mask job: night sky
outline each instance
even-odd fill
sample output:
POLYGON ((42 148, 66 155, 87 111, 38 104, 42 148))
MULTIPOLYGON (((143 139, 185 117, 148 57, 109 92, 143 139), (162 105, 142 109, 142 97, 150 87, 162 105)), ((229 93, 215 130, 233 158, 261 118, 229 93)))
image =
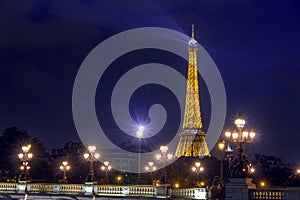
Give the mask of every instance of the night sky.
MULTIPOLYGON (((0 130, 14 126, 28 130, 30 134, 38 138, 49 148, 61 148, 68 140, 79 141, 72 115, 72 93, 74 81, 81 64, 90 51, 101 42, 117 33, 130 29, 142 27, 162 27, 172 29, 190 35, 192 23, 195 24, 197 41, 206 49, 218 67, 225 85, 227 97, 227 116, 224 128, 232 127, 232 122, 239 112, 244 114, 250 126, 257 130, 258 136, 254 144, 248 146, 247 152, 279 156, 285 161, 298 163, 300 149, 299 140, 300 86, 300 5, 299 1, 286 1, 276 0, 268 1, 208 0, 132 1, 113 0, 107 1, 86 0, 76 1, 56 1, 40 0, 32 1, 0 0, 0 93, 0 130)), ((209 108, 203 106, 204 130, 208 123, 209 108)), ((209 97, 204 90, 201 102, 204 106, 209 97)), ((124 63, 129 63, 130 59, 125 59, 124 63)), ((185 68, 186 63, 182 62, 185 68)))

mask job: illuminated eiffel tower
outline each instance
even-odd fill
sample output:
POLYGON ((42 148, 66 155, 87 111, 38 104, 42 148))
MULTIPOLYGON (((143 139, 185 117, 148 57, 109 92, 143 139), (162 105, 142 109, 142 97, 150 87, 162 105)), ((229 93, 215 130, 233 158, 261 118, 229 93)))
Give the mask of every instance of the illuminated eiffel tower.
POLYGON ((175 154, 177 158, 182 156, 187 157, 199 157, 210 156, 207 144, 205 139, 206 133, 202 131, 202 122, 200 109, 199 88, 198 81, 197 58, 198 43, 194 37, 194 25, 192 25, 192 37, 188 43, 188 52, 189 56, 188 61, 188 73, 187 82, 186 97, 184 117, 183 125, 181 133, 179 134, 180 138, 175 154))

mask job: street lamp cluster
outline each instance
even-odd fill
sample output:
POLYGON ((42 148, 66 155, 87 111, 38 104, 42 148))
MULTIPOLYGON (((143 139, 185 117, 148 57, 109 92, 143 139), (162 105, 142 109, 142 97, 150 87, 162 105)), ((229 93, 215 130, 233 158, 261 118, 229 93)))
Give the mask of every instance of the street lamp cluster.
POLYGON ((22 172, 20 179, 20 180, 25 181, 30 181, 30 168, 29 161, 32 159, 33 155, 33 154, 29 152, 31 145, 25 145, 27 146, 22 146, 21 150, 22 150, 18 155, 18 157, 22 163, 22 166, 21 164, 20 168, 22 172))
MULTIPOLYGON (((168 146, 161 146, 160 149, 160 153, 156 154, 156 159, 159 161, 163 164, 164 164, 169 161, 173 158, 173 155, 172 154, 168 152, 168 146)), ((164 167, 160 182, 162 183, 160 184, 167 184, 168 180, 167 179, 167 175, 166 168, 164 167)))
POLYGON ((227 131, 225 132, 225 136, 229 142, 231 142, 237 145, 237 157, 234 159, 230 161, 230 168, 231 176, 234 177, 242 178, 246 177, 252 172, 254 172, 254 169, 252 168, 250 163, 246 154, 244 154, 244 145, 247 143, 251 143, 253 142, 256 135, 256 133, 252 130, 248 131, 248 130, 244 128, 246 123, 245 119, 244 118, 240 113, 238 117, 234 122, 236 128, 231 132, 232 131, 227 131))
POLYGON ((108 184, 109 184, 108 174, 108 170, 109 171, 113 168, 111 167, 113 166, 109 165, 109 161, 104 161, 103 164, 105 164, 101 166, 101 170, 105 171, 105 179, 108 184))
POLYGON ((204 168, 202 167, 200 162, 195 162, 194 166, 192 167, 192 171, 197 173, 198 174, 204 171, 204 168))
POLYGON ((89 182, 93 182, 94 180, 94 162, 98 160, 100 158, 100 154, 96 152, 96 146, 88 146, 88 152, 84 154, 84 158, 90 163, 89 172, 89 174, 86 181, 89 182))
POLYGON ((156 171, 157 167, 156 169, 156 166, 154 166, 154 162, 148 162, 148 164, 149 165, 145 166, 145 169, 146 171, 152 173, 150 172, 156 171))
POLYGON ((63 161, 60 167, 60 170, 64 171, 63 172, 63 179, 64 183, 67 183, 67 180, 66 171, 70 170, 70 166, 69 166, 67 161, 63 161))

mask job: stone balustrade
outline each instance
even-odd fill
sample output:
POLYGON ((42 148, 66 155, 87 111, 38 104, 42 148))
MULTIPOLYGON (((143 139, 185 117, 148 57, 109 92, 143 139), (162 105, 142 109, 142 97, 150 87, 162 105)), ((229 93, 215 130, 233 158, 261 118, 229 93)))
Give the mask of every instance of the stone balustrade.
POLYGON ((258 189, 259 188, 255 189, 249 190, 249 199, 252 200, 269 199, 273 199, 284 200, 285 198, 285 191, 282 189, 274 189, 260 188, 258 189))
POLYGON ((205 188, 199 188, 177 189, 172 189, 167 185, 154 186, 152 185, 131 185, 127 186, 119 185, 97 185, 92 183, 80 184, 68 184, 46 183, 29 183, 21 182, 19 183, 0 183, 0 194, 7 193, 13 194, 18 193, 54 195, 56 194, 63 195, 83 195, 102 196, 139 197, 176 197, 192 199, 205 199, 206 195, 206 191, 205 188))

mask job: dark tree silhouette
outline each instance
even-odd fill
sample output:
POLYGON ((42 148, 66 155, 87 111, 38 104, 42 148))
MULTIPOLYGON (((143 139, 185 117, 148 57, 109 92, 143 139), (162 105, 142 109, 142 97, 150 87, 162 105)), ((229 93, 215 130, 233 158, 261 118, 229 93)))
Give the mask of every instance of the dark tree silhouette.
POLYGON ((4 130, 3 134, 0 137, 0 159, 1 181, 11 180, 12 179, 16 180, 18 175, 20 174, 20 167, 21 163, 17 154, 21 152, 21 147, 25 145, 31 144, 30 152, 33 153, 33 158, 30 164, 32 177, 34 179, 43 180, 47 179, 51 175, 51 171, 48 167, 46 153, 44 145, 40 142, 38 138, 32 137, 30 135, 26 130, 20 130, 16 127, 12 127, 4 130))

